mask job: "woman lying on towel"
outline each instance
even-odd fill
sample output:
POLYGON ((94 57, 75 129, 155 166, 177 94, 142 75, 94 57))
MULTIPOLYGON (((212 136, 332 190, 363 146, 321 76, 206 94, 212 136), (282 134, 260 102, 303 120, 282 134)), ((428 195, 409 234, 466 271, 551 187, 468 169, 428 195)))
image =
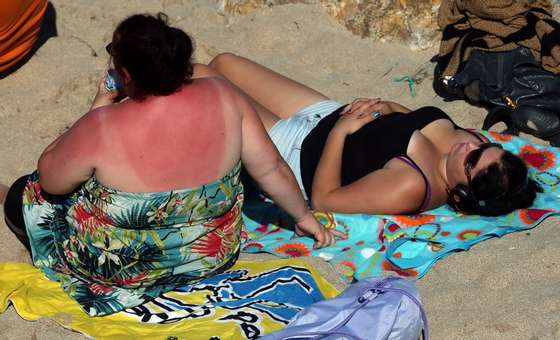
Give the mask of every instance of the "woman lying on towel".
POLYGON ((107 49, 114 62, 115 69, 124 86, 121 91, 107 91, 102 80, 90 110, 65 133, 48 146, 39 159, 37 171, 16 181, 8 192, 5 205, 7 223, 32 251, 33 262, 51 279, 61 281, 65 289, 91 315, 105 315, 135 306, 164 292, 225 270, 232 266, 238 257, 242 235, 243 188, 239 176, 241 163, 274 200, 294 217, 297 233, 315 236, 317 248, 333 244, 335 231, 324 228, 313 217, 292 173, 271 142, 256 113, 244 95, 229 82, 218 78, 199 78, 199 70, 190 63, 192 48, 191 39, 182 31, 167 25, 165 16, 134 15, 119 24, 107 49), (128 98, 116 102, 124 94, 128 98))
POLYGON ((294 172, 299 183, 309 198, 314 209, 347 213, 390 214, 406 214, 417 213, 441 206, 447 202, 456 210, 467 213, 495 216, 531 205, 540 187, 528 177, 528 171, 523 161, 497 144, 491 143, 483 136, 457 126, 446 113, 435 107, 424 107, 413 111, 396 103, 377 99, 357 99, 345 106, 311 89, 250 60, 228 53, 217 56, 210 62, 208 72, 225 77, 242 90, 251 100, 273 141, 294 172))

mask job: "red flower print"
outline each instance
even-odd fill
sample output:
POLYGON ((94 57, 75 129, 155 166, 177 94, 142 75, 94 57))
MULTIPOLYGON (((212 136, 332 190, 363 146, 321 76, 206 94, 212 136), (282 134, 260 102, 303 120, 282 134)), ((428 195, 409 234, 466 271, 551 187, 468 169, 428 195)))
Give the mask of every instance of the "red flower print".
POLYGON ((402 269, 395 266, 390 262, 386 260, 383 260, 382 265, 382 269, 386 271, 391 271, 396 273, 400 276, 407 277, 414 277, 418 275, 417 271, 413 269, 402 269))
POLYGON ((180 197, 176 197, 173 202, 173 207, 177 207, 178 206, 183 205, 183 202, 181 198, 180 197))
POLYGON ((68 248, 69 247, 64 247, 63 250, 65 256, 67 260, 70 260, 75 258, 75 253, 71 252, 73 251, 68 248))
POLYGON ((393 223, 389 225, 387 229, 390 231, 388 232, 394 233, 399 229, 400 229, 399 225, 393 223))
POLYGON ((136 284, 144 280, 147 276, 147 273, 148 272, 144 271, 132 277, 117 277, 116 276, 115 281, 117 285, 122 287, 123 286, 127 287, 128 286, 136 286, 136 284))
POLYGON ((222 227, 229 224, 237 218, 239 214, 239 207, 240 206, 236 205, 235 206, 224 214, 220 216, 214 218, 209 221, 204 223, 204 226, 208 228, 213 229, 217 227, 222 227))
POLYGON ((27 181, 24 192, 24 202, 27 204, 33 204, 35 203, 42 204, 46 201, 45 200, 42 196, 42 189, 38 181, 27 181))
POLYGON ((191 247, 192 250, 200 254, 216 258, 221 261, 225 256, 239 241, 239 237, 235 234, 240 216, 239 206, 237 204, 225 214, 210 221, 203 224, 207 228, 211 228, 212 230, 195 242, 191 247))
POLYGON ((489 132, 493 139, 494 139, 501 142, 505 142, 510 141, 513 137, 512 135, 504 134, 503 134, 496 132, 491 131, 489 132))
POLYGON ((99 197, 100 200, 105 201, 110 197, 110 193, 108 191, 104 190, 100 192, 99 197))
POLYGON ((227 249, 222 243, 222 238, 219 233, 215 232, 210 232, 197 241, 197 242, 192 245, 191 249, 197 253, 212 257, 218 257, 220 260, 224 257, 227 249))
POLYGON ((519 216, 522 221, 526 224, 530 225, 535 223, 544 215, 551 212, 549 210, 535 209, 521 209, 519 212, 519 216))
POLYGON ((522 147, 519 154, 524 160, 527 164, 541 171, 545 170, 553 166, 555 160, 555 156, 551 151, 547 150, 538 150, 531 145, 527 144, 522 147))
POLYGON ((432 221, 436 218, 435 217, 434 215, 426 214, 420 214, 416 215, 395 215, 394 217, 396 221, 399 225, 408 227, 411 226, 415 226, 427 223, 432 221))
POLYGON ((167 219, 168 215, 166 211, 166 203, 162 203, 157 209, 150 211, 146 213, 146 216, 148 216, 148 222, 156 222, 156 224, 160 225, 160 223, 165 221, 167 219))
POLYGON ((255 242, 250 242, 252 243, 248 243, 243 246, 243 251, 253 251, 257 252, 262 250, 263 249, 263 245, 259 243, 255 242))
POLYGON ((264 224, 256 228, 257 231, 261 233, 263 233, 267 231, 268 229, 268 225, 266 224, 264 224))
POLYGON ((284 255, 286 255, 290 257, 295 257, 308 256, 310 255, 310 251, 306 246, 305 244, 301 243, 297 243, 293 242, 295 243, 287 243, 276 248, 274 251, 284 255))
POLYGON ((94 283, 89 286, 90 291, 97 295, 100 295, 109 292, 113 290, 113 288, 105 286, 101 284, 97 283, 94 283))
POLYGON ((73 216, 76 221, 80 227, 81 231, 87 231, 91 236, 95 230, 105 225, 112 225, 112 220, 107 216, 104 213, 101 209, 95 206, 89 212, 85 207, 80 204, 76 204, 74 208, 74 212, 73 216))
POLYGON ((459 233, 457 236, 460 240, 466 240, 471 239, 477 237, 481 234, 481 231, 480 230, 472 229, 466 229, 459 233))

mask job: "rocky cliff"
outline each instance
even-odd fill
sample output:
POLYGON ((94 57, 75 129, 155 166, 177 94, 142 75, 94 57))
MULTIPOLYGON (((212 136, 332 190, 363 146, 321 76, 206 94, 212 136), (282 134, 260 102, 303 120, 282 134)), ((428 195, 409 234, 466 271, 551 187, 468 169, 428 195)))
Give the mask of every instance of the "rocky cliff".
MULTIPOLYGON (((352 32, 363 37, 370 37, 376 40, 387 41, 396 41, 403 42, 413 49, 423 49, 431 47, 438 43, 440 38, 440 32, 437 25, 437 15, 441 0, 218 0, 219 11, 226 15, 243 15, 258 8, 289 4, 321 4, 328 13, 334 17, 352 32)), ((557 20, 560 16, 560 0, 552 0, 554 7, 554 16, 557 20)))

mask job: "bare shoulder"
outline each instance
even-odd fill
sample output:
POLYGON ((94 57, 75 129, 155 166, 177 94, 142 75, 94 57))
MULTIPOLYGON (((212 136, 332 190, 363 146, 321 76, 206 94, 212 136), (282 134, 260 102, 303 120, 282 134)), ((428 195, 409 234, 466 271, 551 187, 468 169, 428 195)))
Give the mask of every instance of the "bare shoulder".
POLYGON ((385 168, 390 171, 388 176, 393 184, 394 196, 402 198, 404 207, 405 206, 411 211, 416 210, 421 204, 425 196, 427 188, 426 187, 426 183, 422 174, 417 170, 402 160, 397 158, 395 158, 388 162, 385 168))
POLYGON ((209 76, 198 78, 193 78, 192 80, 192 84, 202 85, 213 86, 226 86, 231 87, 232 84, 226 79, 223 78, 218 76, 211 75, 209 76))
MULTIPOLYGON (((237 96, 242 95, 238 88, 226 79, 216 76, 209 76, 207 77, 193 79, 191 88, 194 87, 200 90, 211 92, 214 91, 218 91, 223 94, 235 95, 237 96)), ((185 87, 188 88, 189 86, 185 87)))
POLYGON ((249 111, 254 111, 254 109, 247 97, 240 89, 228 80, 220 77, 207 77, 205 78, 197 79, 196 82, 200 82, 203 86, 207 86, 211 88, 210 92, 215 90, 218 95, 222 98, 226 98, 230 100, 234 103, 239 113, 243 114, 249 111))
POLYGON ((116 109, 111 105, 109 106, 103 106, 95 109, 86 113, 81 117, 71 126, 70 130, 84 130, 84 132, 90 130, 95 130, 99 129, 101 124, 106 120, 106 117, 110 117, 110 113, 116 109))

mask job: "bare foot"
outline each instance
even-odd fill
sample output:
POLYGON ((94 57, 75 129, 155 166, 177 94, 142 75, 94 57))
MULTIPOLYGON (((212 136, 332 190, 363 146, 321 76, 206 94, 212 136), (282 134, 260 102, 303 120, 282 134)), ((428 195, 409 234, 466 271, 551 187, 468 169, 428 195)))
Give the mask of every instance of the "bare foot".
POLYGON ((0 204, 3 204, 6 198, 9 188, 9 187, 1 183, 0 184, 0 204))

